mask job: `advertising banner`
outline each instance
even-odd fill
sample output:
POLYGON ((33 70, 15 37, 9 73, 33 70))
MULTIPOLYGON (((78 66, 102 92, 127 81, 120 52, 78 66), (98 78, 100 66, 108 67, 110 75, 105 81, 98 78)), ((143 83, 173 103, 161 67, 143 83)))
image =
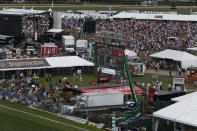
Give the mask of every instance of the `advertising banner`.
MULTIPOLYGON (((129 86, 121 86, 119 87, 114 87, 106 88, 108 87, 104 88, 94 88, 90 89, 92 88, 88 89, 80 89, 84 92, 87 93, 91 93, 104 92, 109 91, 107 92, 113 91, 111 92, 115 91, 119 91, 124 93, 124 95, 131 95, 131 91, 129 86)), ((142 95, 140 94, 144 94, 144 90, 143 90, 140 88, 136 86, 134 86, 136 93, 137 94, 142 95)))
POLYGON ((50 66, 48 62, 47 63, 46 59, 22 59, 18 60, 8 60, 0 61, 0 68, 2 69, 6 69, 19 68, 23 68, 38 67, 46 67, 50 66))

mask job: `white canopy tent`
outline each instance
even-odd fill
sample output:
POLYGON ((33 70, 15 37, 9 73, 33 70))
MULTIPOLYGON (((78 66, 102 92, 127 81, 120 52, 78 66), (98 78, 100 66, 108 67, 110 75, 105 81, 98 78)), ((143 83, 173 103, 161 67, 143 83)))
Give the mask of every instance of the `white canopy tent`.
POLYGON ((187 48, 187 50, 193 51, 197 51, 197 47, 192 47, 194 48, 187 48))
POLYGON ((189 67, 196 67, 197 65, 197 57, 193 55, 186 52, 174 50, 168 49, 163 51, 150 55, 150 57, 165 59, 170 59, 172 60, 181 62, 181 64, 182 68, 187 69, 189 67))
POLYGON ((181 96, 173 98, 170 100, 173 101, 178 102, 189 98, 196 97, 197 96, 197 92, 195 92, 181 96))
POLYGON ((81 58, 77 56, 61 56, 63 57, 58 57, 40 58, 34 58, 13 60, 7 59, 9 60, 1 60, 0 63, 0 67, 4 67, 5 68, 0 68, 0 71, 18 70, 35 69, 39 69, 56 68, 61 68, 72 67, 89 66, 94 66, 94 63, 88 61, 81 58), (40 64, 40 66, 36 66, 37 62, 36 64, 34 61, 38 61, 44 64, 40 64), (10 67, 10 63, 12 64, 10 67), (14 61, 13 62, 13 63, 10 62, 14 61), (20 65, 22 66, 19 66, 20 65), (28 66, 29 65, 31 66, 28 66))
MULTIPOLYGON (((189 125, 195 127, 197 127, 197 118, 196 120, 197 114, 197 106, 196 101, 197 97, 197 93, 195 92, 194 94, 190 94, 185 96, 185 100, 184 97, 178 97, 181 99, 179 99, 180 101, 174 104, 160 110, 153 113, 153 116, 156 118, 160 118, 164 119, 183 124, 189 125)), ((157 128, 155 125, 155 129, 157 128)), ((158 123, 157 121, 156 123, 158 123)), ((158 127, 158 124, 157 125, 158 127)))
POLYGON ((130 18, 147 20, 165 20, 180 21, 197 21, 197 19, 196 15, 186 15, 176 14, 178 13, 174 14, 175 13, 171 14, 167 14, 154 12, 140 13, 127 12, 123 11, 124 12, 121 12, 111 17, 114 18, 123 18, 121 19, 128 18, 126 19, 130 18))
POLYGON ((46 58, 47 62, 49 63, 51 68, 66 67, 70 67, 85 66, 94 66, 94 63, 88 61, 81 58, 77 56, 65 56, 61 57, 52 57, 46 58))
POLYGON ((10 14, 17 15, 32 14, 41 14, 49 11, 41 10, 27 9, 22 9, 12 8, 8 8, 6 9, 0 10, 0 14, 10 14))
POLYGON ((53 29, 55 28, 49 30, 46 32, 53 33, 60 33, 64 30, 62 29, 53 29))
POLYGON ((131 50, 126 49, 123 51, 125 52, 123 53, 129 57, 133 57, 137 56, 137 53, 131 50))

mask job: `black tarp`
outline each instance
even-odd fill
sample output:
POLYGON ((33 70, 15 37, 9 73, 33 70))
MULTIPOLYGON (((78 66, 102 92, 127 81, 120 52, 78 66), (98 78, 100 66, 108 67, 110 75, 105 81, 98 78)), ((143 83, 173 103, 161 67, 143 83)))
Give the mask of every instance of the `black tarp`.
POLYGON ((0 14, 0 34, 4 35, 15 36, 13 37, 17 38, 21 36, 21 31, 22 27, 21 22, 22 24, 22 16, 20 15, 3 14, 0 14))
POLYGON ((26 59, 10 60, 4 60, 0 61, 0 70, 10 70, 15 68, 20 69, 26 69, 33 68, 37 68, 42 67, 40 68, 46 67, 50 67, 49 63, 45 60, 47 59, 41 58, 43 59, 26 59))

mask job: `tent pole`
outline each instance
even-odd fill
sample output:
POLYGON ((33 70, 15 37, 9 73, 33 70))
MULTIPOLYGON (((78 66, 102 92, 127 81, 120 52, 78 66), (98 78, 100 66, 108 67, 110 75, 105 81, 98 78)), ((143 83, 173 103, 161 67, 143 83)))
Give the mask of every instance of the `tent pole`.
POLYGON ((182 131, 184 131, 184 124, 180 124, 181 130, 182 131))
POLYGON ((154 131, 154 126, 155 122, 154 124, 155 120, 154 122, 154 117, 152 115, 152 131, 154 131))
POLYGON ((159 120, 157 117, 154 121, 154 131, 157 131, 158 130, 159 120))
POLYGON ((174 131, 176 131, 176 122, 174 120, 174 131))

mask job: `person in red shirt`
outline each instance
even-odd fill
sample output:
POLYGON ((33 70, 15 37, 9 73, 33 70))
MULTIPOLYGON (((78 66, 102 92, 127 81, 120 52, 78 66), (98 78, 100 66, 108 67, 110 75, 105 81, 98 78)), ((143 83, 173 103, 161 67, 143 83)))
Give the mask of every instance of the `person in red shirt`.
MULTIPOLYGON (((67 92, 65 90, 64 92, 64 97, 65 101, 67 97, 67 92)), ((68 85, 64 85, 64 89, 69 88, 68 85)))
POLYGON ((26 77, 28 77, 28 71, 26 71, 25 75, 26 73, 26 77))
POLYGON ((91 82, 92 85, 96 85, 96 82, 94 81, 91 82))

